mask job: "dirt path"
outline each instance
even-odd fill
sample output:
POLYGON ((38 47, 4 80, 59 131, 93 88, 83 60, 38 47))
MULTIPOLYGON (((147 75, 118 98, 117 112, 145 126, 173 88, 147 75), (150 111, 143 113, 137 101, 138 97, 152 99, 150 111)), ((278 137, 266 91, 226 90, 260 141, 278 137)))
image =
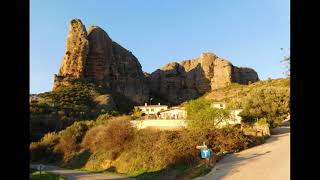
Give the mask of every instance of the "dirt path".
MULTIPOLYGON (((126 177, 111 175, 106 174, 98 173, 85 172, 76 170, 64 169, 59 167, 53 166, 45 165, 44 171, 52 173, 61 175, 68 179, 73 180, 116 180, 134 180, 134 178, 130 178, 126 177)), ((31 168, 36 169, 37 169, 38 165, 30 165, 31 168)))
POLYGON ((204 176, 196 178, 196 180, 221 180, 219 179, 228 180, 275 180, 273 179, 290 180, 290 126, 287 125, 282 127, 276 128, 271 131, 272 135, 266 142, 265 144, 245 150, 241 152, 233 154, 228 155, 221 160, 213 169, 211 172, 204 176))

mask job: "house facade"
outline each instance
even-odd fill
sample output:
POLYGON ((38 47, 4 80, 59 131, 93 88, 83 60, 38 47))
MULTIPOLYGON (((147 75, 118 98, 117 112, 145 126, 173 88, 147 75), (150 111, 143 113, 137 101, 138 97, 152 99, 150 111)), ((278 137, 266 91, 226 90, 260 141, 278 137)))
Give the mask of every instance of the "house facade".
POLYGON ((157 115, 158 112, 163 110, 167 110, 168 108, 168 106, 166 105, 161 105, 159 102, 158 105, 148 105, 146 102, 144 106, 134 106, 136 107, 140 109, 141 109, 142 112, 146 115, 157 115))
POLYGON ((184 107, 172 107, 172 108, 165 110, 163 110, 158 113, 158 117, 161 119, 186 119, 187 114, 184 107))

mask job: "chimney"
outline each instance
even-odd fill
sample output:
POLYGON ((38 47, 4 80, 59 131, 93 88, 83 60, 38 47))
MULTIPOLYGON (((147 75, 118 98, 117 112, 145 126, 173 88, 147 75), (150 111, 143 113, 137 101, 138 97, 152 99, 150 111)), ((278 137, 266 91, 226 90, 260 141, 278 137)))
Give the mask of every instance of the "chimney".
POLYGON ((147 103, 145 103, 145 106, 147 106, 147 103))
POLYGON ((160 103, 157 104, 160 106, 160 103))

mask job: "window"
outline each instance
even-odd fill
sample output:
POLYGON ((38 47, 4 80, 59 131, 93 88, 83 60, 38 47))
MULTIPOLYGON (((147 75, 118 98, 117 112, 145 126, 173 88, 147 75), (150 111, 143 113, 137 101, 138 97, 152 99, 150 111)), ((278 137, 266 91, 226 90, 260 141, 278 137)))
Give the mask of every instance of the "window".
POLYGON ((220 104, 220 107, 223 107, 223 104, 220 104))
POLYGON ((146 110, 147 111, 149 111, 148 107, 146 110))
POLYGON ((152 107, 151 111, 153 112, 154 110, 152 107))

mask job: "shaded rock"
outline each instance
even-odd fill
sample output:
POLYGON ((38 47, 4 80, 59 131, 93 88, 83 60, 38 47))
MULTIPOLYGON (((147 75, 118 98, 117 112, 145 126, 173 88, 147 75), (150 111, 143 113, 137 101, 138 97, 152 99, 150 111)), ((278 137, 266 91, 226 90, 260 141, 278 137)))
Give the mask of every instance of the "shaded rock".
POLYGON ((58 75, 55 75, 54 86, 53 90, 70 85, 71 80, 82 78, 93 82, 110 92, 116 92, 122 94, 131 100, 136 103, 143 103, 148 101, 149 95, 149 89, 146 83, 146 80, 140 64, 136 57, 129 51, 113 41, 104 30, 97 26, 92 26, 86 31, 84 26, 78 18, 70 21, 70 27, 67 40, 66 53, 62 62, 58 75))
POLYGON ((91 79, 96 83, 101 85, 103 84, 107 86, 111 78, 108 76, 110 73, 110 67, 112 63, 113 59, 113 56, 112 41, 108 35, 104 30, 97 26, 91 26, 88 30, 88 40, 90 45, 89 48, 89 52, 86 63, 86 69, 85 74, 86 78, 91 79))

